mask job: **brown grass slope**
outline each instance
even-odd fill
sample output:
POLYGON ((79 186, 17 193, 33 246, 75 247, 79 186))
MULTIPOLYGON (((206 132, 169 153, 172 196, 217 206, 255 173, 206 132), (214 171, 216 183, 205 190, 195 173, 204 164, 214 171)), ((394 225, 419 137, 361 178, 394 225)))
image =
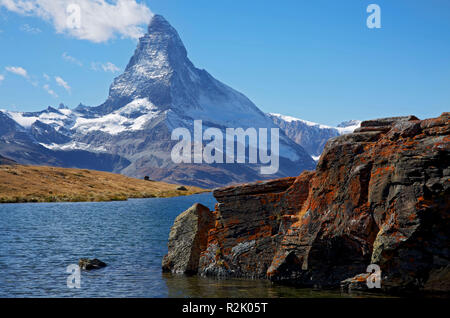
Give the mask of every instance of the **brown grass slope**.
POLYGON ((169 197, 194 194, 208 191, 197 187, 186 187, 187 191, 176 190, 180 186, 161 182, 140 180, 122 175, 91 170, 40 166, 8 165, 0 165, 0 203, 39 202, 69 202, 92 201, 106 201, 125 200, 133 198, 169 197))

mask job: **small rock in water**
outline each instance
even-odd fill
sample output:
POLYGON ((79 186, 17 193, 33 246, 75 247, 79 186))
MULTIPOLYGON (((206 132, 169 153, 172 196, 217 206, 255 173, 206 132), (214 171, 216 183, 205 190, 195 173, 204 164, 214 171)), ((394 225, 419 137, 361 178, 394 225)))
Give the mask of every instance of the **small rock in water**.
POLYGON ((107 264, 97 259, 93 259, 83 258, 79 260, 79 267, 83 270, 88 270, 99 269, 107 266, 107 264))
POLYGON ((183 186, 181 186, 176 189, 179 191, 187 191, 187 188, 183 186))

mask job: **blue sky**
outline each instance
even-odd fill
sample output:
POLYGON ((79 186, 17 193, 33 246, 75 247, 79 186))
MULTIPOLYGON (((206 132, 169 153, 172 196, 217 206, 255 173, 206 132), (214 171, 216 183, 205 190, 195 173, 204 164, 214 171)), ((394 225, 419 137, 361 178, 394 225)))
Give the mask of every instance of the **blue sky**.
MULTIPOLYGON (((149 0, 137 2, 148 7, 154 13, 162 14, 178 31, 194 64, 209 71, 213 76, 245 94, 265 112, 276 112, 330 125, 346 120, 414 114, 421 118, 432 117, 450 109, 450 0, 345 1, 318 0, 312 1, 287 0, 279 1, 251 0, 239 1, 211 0, 149 0), (381 8, 382 29, 368 29, 366 25, 366 6, 376 2, 381 8)), ((99 105, 106 99, 111 82, 125 67, 133 53, 137 42, 126 34, 118 32, 115 37, 99 43, 56 31, 55 25, 35 14, 28 15, 11 11, 0 1, 0 109, 34 111, 63 102, 71 108, 81 103, 92 106, 99 105)))

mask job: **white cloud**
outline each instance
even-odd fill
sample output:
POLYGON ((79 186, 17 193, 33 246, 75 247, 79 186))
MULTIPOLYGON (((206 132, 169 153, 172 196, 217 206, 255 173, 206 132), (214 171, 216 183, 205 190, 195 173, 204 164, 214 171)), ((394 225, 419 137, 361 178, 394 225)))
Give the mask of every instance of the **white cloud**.
POLYGON ((45 80, 49 81, 50 80, 50 76, 45 73, 43 73, 43 78, 44 76, 45 80))
POLYGON ((120 70, 117 66, 110 62, 106 62, 108 63, 102 65, 103 70, 106 72, 108 72, 108 71, 113 73, 117 72, 121 71, 120 70))
MULTIPOLYGON (((27 72, 24 68, 20 67, 9 66, 5 68, 6 70, 7 71, 12 73, 23 77, 28 79, 29 77, 27 72)), ((1 1, 3 0, 0 0, 1 1)))
POLYGON ((0 85, 1 83, 5 78, 5 76, 0 74, 0 85))
POLYGON ((50 87, 48 84, 45 84, 43 87, 47 92, 48 93, 55 98, 59 97, 58 96, 50 87))
POLYGON ((115 73, 120 71, 120 68, 119 68, 114 64, 110 62, 102 63, 97 62, 93 62, 92 64, 91 62, 91 69, 97 71, 103 70, 104 72, 108 72, 115 73))
POLYGON ((70 56, 67 52, 65 52, 62 54, 62 58, 67 61, 71 63, 75 64, 79 66, 83 66, 83 63, 74 57, 70 56))
POLYGON ((22 15, 31 16, 36 16, 52 23, 57 33, 61 33, 68 34, 78 39, 88 40, 94 42, 104 42, 115 37, 117 35, 124 38, 139 38, 144 32, 141 25, 148 23, 153 14, 145 4, 139 3, 135 0, 22 0, 0 0, 0 7, 4 7, 8 10, 22 15))
POLYGON ((64 81, 61 77, 57 76, 55 78, 56 83, 60 86, 64 88, 66 91, 70 93, 71 89, 71 88, 66 81, 64 81))
POLYGON ((31 34, 37 34, 42 32, 39 28, 30 26, 31 25, 25 24, 21 26, 20 30, 31 34))

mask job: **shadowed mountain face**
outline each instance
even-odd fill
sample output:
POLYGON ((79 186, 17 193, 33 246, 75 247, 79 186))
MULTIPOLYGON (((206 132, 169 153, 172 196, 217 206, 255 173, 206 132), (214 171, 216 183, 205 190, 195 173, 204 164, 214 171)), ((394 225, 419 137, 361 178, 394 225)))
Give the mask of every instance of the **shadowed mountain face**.
MULTIPOLYGON (((136 177, 147 175, 156 180, 208 187, 212 187, 271 178, 297 175, 304 169, 314 169, 315 163, 306 151, 280 131, 280 158, 279 171, 275 174, 263 176, 260 172, 261 163, 247 164, 176 164, 171 159, 172 148, 178 141, 171 141, 172 130, 185 127, 193 135, 194 120, 203 120, 203 129, 218 128, 225 135, 225 128, 269 128, 279 127, 257 108, 247 97, 215 79, 207 71, 196 68, 188 58, 186 50, 176 30, 161 16, 155 15, 150 22, 147 33, 140 39, 136 49, 123 74, 116 78, 111 85, 108 98, 102 105, 95 107, 80 106, 73 110, 62 108, 58 110, 50 107, 42 112, 30 113, 0 112, 0 119, 8 123, 0 133, 0 153, 20 162, 78 167, 77 156, 68 155, 64 159, 62 153, 71 153, 75 151, 94 154, 110 159, 107 170, 113 171, 136 177), (36 154, 26 160, 22 154, 28 148, 36 154), (19 134, 24 141, 14 147, 7 143, 16 143, 19 134)), ((93 161, 91 166, 82 168, 95 168, 99 164, 93 161)))
POLYGON ((0 157, 0 165, 12 165, 16 164, 16 162, 8 158, 1 156, 0 157))

